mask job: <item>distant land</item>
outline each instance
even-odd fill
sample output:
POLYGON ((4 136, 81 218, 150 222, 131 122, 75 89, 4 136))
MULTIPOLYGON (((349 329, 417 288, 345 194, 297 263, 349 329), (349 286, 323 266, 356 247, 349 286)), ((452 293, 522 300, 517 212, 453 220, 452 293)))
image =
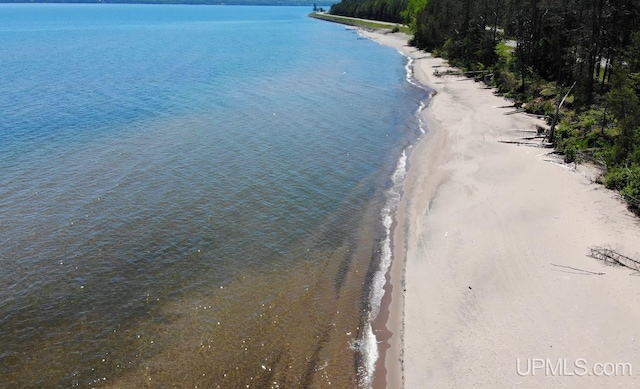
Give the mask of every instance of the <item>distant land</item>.
POLYGON ((0 3, 76 3, 97 4, 101 3, 108 4, 174 4, 197 5, 262 5, 285 6, 306 6, 313 7, 314 3, 328 9, 333 2, 321 2, 310 0, 44 0, 28 1, 0 0, 0 3))

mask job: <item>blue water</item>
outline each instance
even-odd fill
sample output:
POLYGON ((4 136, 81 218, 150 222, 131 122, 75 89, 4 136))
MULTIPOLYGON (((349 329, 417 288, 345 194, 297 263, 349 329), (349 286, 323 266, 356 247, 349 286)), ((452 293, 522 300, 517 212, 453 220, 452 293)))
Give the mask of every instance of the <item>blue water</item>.
MULTIPOLYGON (((88 5, 0 4, 0 340, 0 387, 89 387, 153 382, 157 387, 202 385, 232 387, 259 379, 291 385, 320 382, 305 372, 280 373, 275 369, 287 354, 298 361, 310 348, 317 351, 323 320, 341 321, 333 308, 348 296, 366 295, 367 279, 362 278, 375 259, 381 222, 380 215, 400 154, 422 134, 415 113, 427 93, 406 82, 405 59, 394 50, 363 39, 342 26, 310 19, 307 7, 88 5), (215 346, 218 355, 205 364, 210 382, 188 348, 196 331, 200 339, 227 339, 215 346), (255 333, 271 347, 265 354, 235 355, 234 343, 249 342, 247 333, 255 333), (267 307, 281 308, 282 326, 271 330, 259 323, 267 307), (297 341, 285 333, 299 328, 310 311, 318 316, 297 341), (262 361, 274 359, 273 368, 251 361, 259 355, 262 361), (138 339, 154 335, 157 342, 138 343, 138 339), (153 365, 159 381, 145 375, 153 365), (212 316, 192 316, 208 307, 212 316), (222 372, 243 371, 230 378, 222 372)), ((355 340, 367 303, 353 296, 355 307, 346 314, 353 329, 348 337, 355 340)), ((343 367, 343 382, 353 382, 353 364, 343 367)))

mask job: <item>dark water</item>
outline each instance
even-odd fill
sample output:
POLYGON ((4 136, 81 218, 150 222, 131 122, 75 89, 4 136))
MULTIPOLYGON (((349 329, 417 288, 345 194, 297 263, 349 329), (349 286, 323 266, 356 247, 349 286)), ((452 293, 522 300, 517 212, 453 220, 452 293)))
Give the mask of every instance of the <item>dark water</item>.
POLYGON ((355 386, 363 354, 357 351, 369 307, 369 288, 385 233, 381 214, 394 184, 392 177, 404 149, 421 135, 415 112, 427 94, 406 82, 405 59, 393 50, 366 40, 338 25, 308 19, 306 7, 271 7, 96 5, 0 5, 0 345, 0 387, 246 387, 355 386))

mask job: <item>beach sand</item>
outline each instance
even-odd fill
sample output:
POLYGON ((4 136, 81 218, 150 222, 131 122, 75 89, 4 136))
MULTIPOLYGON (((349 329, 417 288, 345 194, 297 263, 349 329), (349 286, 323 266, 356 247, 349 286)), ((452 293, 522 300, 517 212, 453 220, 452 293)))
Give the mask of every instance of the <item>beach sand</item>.
POLYGON ((414 72, 418 80, 438 92, 423 115, 430 130, 411 155, 404 196, 398 211, 394 240, 394 261, 391 272, 392 297, 387 327, 392 335, 383 358, 386 375, 376 377, 376 387, 404 388, 613 388, 640 387, 640 340, 640 274, 623 267, 612 267, 588 256, 591 246, 608 246, 627 256, 640 258, 640 224, 613 192, 594 182, 595 174, 590 167, 565 166, 546 149, 498 142, 523 136, 521 130, 534 131, 542 121, 521 113, 512 114, 511 103, 479 83, 457 76, 434 77, 434 72, 446 69, 446 62, 408 46, 406 35, 363 32, 367 37, 395 48, 415 59, 414 72))

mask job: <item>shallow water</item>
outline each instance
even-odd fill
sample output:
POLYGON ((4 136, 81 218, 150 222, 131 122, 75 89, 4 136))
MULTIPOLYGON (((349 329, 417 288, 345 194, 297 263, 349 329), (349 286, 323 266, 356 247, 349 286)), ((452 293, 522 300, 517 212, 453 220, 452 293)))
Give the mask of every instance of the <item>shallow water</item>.
POLYGON ((402 151, 422 134, 415 113, 427 93, 406 82, 405 59, 393 50, 363 39, 341 26, 307 18, 308 8, 270 7, 0 4, 0 111, 0 345, 0 387, 132 386, 279 387, 355 384, 361 360, 353 346, 368 315, 370 283, 385 234, 381 214, 393 184, 392 175, 402 151))

